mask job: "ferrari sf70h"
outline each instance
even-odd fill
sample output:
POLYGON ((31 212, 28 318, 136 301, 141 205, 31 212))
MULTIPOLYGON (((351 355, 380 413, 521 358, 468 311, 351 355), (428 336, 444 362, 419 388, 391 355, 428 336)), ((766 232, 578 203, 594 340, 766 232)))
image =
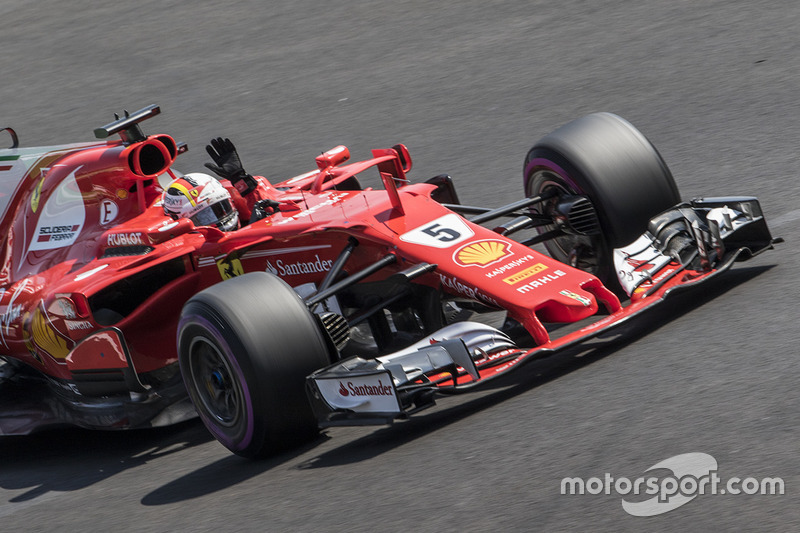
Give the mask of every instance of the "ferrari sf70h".
POLYGON ((140 124, 160 111, 153 105, 96 129, 97 141, 44 147, 19 147, 16 132, 6 127, 12 147, 0 149, 0 257, 0 435, 22 434, 61 423, 106 430, 164 425, 198 414, 211 433, 232 452, 247 457, 261 457, 313 437, 322 426, 391 423, 433 405, 437 397, 468 391, 520 367, 524 363, 608 334, 676 292, 690 289, 774 245, 757 198, 742 196, 682 200, 669 169, 651 143, 628 122, 611 113, 596 113, 574 120, 539 140, 523 159, 523 199, 499 208, 461 205, 451 177, 444 174, 413 182, 408 177, 413 162, 405 145, 372 151, 372 158, 349 164, 349 151, 342 145, 316 157, 313 171, 267 185, 270 198, 266 213, 231 232, 166 215, 161 203, 164 184, 181 176, 172 163, 187 147, 166 134, 144 135, 140 124))

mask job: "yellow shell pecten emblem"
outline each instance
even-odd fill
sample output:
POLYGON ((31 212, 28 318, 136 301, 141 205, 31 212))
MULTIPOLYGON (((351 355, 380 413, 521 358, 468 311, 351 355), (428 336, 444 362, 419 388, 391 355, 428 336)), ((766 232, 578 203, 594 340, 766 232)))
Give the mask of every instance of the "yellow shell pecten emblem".
POLYGON ((42 312, 37 308, 34 312, 31 328, 34 342, 42 349, 57 359, 65 359, 69 353, 70 349, 67 345, 66 341, 57 334, 50 325, 49 322, 42 312))
POLYGON ((38 208, 41 197, 41 192, 44 181, 43 177, 38 183, 34 190, 34 191, 31 197, 31 208, 34 213, 36 213, 38 208))
POLYGON ((455 262, 463 266, 467 266, 474 265, 484 267, 495 262, 504 257, 511 255, 509 243, 497 240, 485 240, 483 241, 474 242, 464 246, 455 252, 454 257, 455 262))

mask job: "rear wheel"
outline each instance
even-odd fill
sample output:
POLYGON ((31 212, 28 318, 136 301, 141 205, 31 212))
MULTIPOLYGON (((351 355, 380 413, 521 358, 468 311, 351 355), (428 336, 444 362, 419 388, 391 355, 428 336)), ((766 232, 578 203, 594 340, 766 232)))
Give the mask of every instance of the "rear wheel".
MULTIPOLYGON (((568 195, 582 195, 590 200, 596 212, 601 231, 585 234, 569 230, 544 243, 550 255, 560 261, 598 276, 608 288, 620 291, 613 264, 612 250, 630 243, 645 231, 650 218, 680 202, 679 192, 669 169, 654 146, 633 126, 619 116, 609 113, 595 113, 570 122, 541 139, 528 153, 524 165, 524 180, 526 195, 530 197, 554 190, 557 194, 534 209, 538 213, 552 216, 561 200, 568 195)), ((539 229, 541 233, 565 228, 555 222, 539 229)))
POLYGON ((256 272, 237 277, 211 287, 192 297, 184 307, 178 329, 178 348, 181 370, 188 393, 206 427, 227 448, 238 455, 251 458, 262 457, 296 445, 317 435, 317 425, 305 392, 305 376, 329 364, 328 348, 317 322, 299 297, 285 282, 268 273, 256 272))

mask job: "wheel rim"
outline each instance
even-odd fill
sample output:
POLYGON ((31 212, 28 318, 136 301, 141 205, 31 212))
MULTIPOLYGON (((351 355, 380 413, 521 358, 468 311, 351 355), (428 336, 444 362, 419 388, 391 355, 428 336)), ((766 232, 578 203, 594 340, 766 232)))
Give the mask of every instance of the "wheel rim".
POLYGON ((241 418, 244 410, 243 392, 241 386, 226 357, 221 353, 216 345, 201 337, 197 337, 192 340, 189 350, 190 376, 193 388, 204 411, 219 425, 230 428, 237 425, 241 418))
MULTIPOLYGON (((597 275, 600 269, 603 248, 602 237, 569 234, 565 233, 544 243, 551 256, 560 261, 581 270, 597 275)), ((560 197, 566 194, 583 194, 583 192, 565 180, 562 176, 548 169, 540 169, 533 172, 530 177, 527 196, 539 195, 548 190, 555 189, 558 193, 548 200, 531 208, 532 212, 542 215, 551 215, 560 197)), ((540 234, 560 228, 554 223, 537 228, 540 234)))

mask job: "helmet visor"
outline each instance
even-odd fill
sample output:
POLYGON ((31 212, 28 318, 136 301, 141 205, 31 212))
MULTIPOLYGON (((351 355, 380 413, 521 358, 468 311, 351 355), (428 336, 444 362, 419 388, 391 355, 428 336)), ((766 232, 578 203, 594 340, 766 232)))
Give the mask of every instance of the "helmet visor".
POLYGON ((221 220, 230 215, 232 211, 232 207, 229 200, 224 200, 203 209, 190 218, 196 226, 202 226, 217 225, 221 220))

